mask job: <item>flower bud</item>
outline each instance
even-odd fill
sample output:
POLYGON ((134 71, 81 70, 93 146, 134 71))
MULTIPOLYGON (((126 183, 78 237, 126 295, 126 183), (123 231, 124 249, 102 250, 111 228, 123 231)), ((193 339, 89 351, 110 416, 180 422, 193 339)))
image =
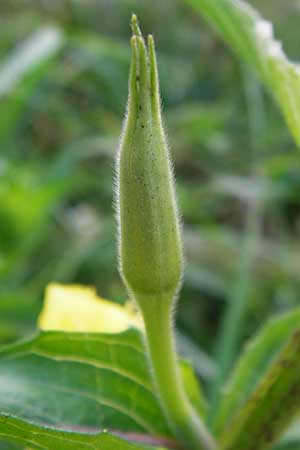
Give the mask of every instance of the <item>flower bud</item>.
POLYGON ((182 249, 179 222, 173 182, 173 175, 166 138, 162 123, 158 73, 153 36, 148 36, 147 47, 138 26, 136 16, 132 16, 133 35, 131 39, 132 55, 129 84, 129 96, 126 116, 118 154, 117 171, 117 194, 120 270, 124 281, 129 291, 139 302, 149 297, 167 297, 173 299, 179 287, 182 269, 182 249))

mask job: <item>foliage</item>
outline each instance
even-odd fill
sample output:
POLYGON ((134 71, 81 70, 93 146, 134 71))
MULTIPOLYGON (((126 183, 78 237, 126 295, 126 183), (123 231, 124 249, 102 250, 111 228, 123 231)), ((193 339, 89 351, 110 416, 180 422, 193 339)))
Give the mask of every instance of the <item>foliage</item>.
MULTIPOLYGON (((132 329, 116 334, 66 333, 62 331, 40 332, 28 341, 28 334, 35 330, 44 288, 50 281, 94 285, 104 296, 116 299, 119 312, 128 298, 117 275, 114 221, 112 207, 113 159, 126 98, 129 63, 128 22, 132 9, 138 13, 145 29, 154 33, 159 43, 159 64, 166 125, 178 175, 179 206, 183 214, 186 261, 185 280, 179 311, 178 346, 190 360, 197 358, 195 366, 202 380, 202 390, 189 363, 181 361, 181 374, 190 403, 218 437, 222 449, 273 448, 279 450, 299 448, 299 422, 289 426, 298 410, 298 330, 299 256, 299 163, 294 141, 299 145, 298 106, 299 69, 282 50, 270 24, 251 6, 239 0, 126 1, 112 3, 112 11, 106 2, 60 2, 8 2, 1 2, 0 131, 1 154, 0 161, 0 342, 4 344, 26 336, 26 341, 2 348, 0 356, 0 449, 83 448, 107 450, 114 448, 174 447, 174 438, 148 370, 142 331, 132 329), (201 14, 235 52, 233 57, 200 18, 201 14), (275 312, 285 311, 261 327, 261 323, 275 312), (244 341, 260 327, 260 331, 244 349, 244 341), (282 111, 294 140, 290 136, 278 110, 282 111), (265 95, 260 79, 275 99, 265 95)), ((274 21, 287 46, 287 54, 299 57, 296 37, 300 18, 296 5, 278 0, 256 2, 258 8, 274 21)), ((94 301, 82 319, 96 315, 94 301)))
POLYGON ((266 20, 253 8, 242 0, 235 1, 231 0, 215 0, 211 1, 203 0, 190 0, 216 28, 220 32, 222 36, 236 51, 242 59, 255 69, 266 84, 276 99, 284 114, 287 122, 295 138, 297 144, 300 145, 299 114, 299 93, 300 79, 299 72, 300 68, 299 64, 292 63, 284 53, 282 49, 282 43, 274 37, 273 27, 272 23, 266 20))

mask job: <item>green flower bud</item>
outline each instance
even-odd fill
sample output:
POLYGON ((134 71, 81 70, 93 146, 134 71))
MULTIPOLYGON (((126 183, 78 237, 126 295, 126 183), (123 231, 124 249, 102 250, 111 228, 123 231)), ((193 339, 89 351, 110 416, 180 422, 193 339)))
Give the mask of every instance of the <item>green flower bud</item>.
POLYGON ((136 16, 133 16, 132 25, 134 35, 131 40, 132 56, 129 85, 129 96, 126 117, 119 149, 117 169, 118 195, 118 213, 120 269, 124 281, 128 289, 139 303, 142 298, 161 297, 174 298, 180 284, 182 268, 182 249, 179 222, 174 190, 172 169, 167 142, 162 123, 158 73, 153 37, 149 35, 147 47, 139 29, 136 16))
POLYGON ((148 36, 147 47, 142 36, 135 15, 132 19, 133 36, 131 40, 132 56, 130 75, 128 107, 118 155, 117 174, 117 193, 120 271, 130 294, 137 302, 142 312, 145 326, 145 336, 152 376, 158 398, 173 433, 187 450, 216 450, 215 442, 190 403, 185 391, 178 365, 172 329, 172 305, 180 284, 182 268, 182 249, 179 222, 174 190, 172 169, 165 135, 162 123, 158 75, 153 36, 148 36))

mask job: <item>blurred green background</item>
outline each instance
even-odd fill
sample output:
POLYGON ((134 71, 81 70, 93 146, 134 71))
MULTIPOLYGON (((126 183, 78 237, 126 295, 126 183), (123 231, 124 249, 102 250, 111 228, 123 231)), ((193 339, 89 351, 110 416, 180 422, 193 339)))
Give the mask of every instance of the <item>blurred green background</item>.
MULTIPOLYGON (((157 44, 165 121, 176 169, 179 203, 183 218, 186 261, 184 283, 179 306, 178 323, 183 337, 180 344, 196 354, 196 347, 201 350, 197 363, 202 374, 209 372, 206 354, 215 355, 224 335, 231 331, 234 344, 225 366, 248 336, 272 313, 299 304, 300 272, 300 164, 298 153, 277 108, 251 71, 240 62, 193 9, 182 0, 1 0, 0 8, 0 345, 33 333, 46 284, 52 281, 95 285, 100 295, 122 303, 127 298, 117 271, 113 198, 114 158, 126 103, 129 60, 130 17, 132 12, 138 13, 144 33, 154 33, 157 44)), ((251 2, 273 22, 289 56, 300 60, 298 36, 300 19, 300 2, 281 0, 251 2)))

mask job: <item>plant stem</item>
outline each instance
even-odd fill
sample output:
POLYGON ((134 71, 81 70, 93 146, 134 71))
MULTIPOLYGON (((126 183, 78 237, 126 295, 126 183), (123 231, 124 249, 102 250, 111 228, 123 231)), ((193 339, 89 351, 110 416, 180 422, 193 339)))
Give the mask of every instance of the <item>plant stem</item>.
POLYGON ((146 331, 146 339, 152 371, 153 378, 162 407, 171 429, 176 437, 184 446, 188 450, 216 450, 217 447, 212 436, 190 403, 185 392, 177 361, 172 325, 172 301, 167 298, 151 298, 145 299, 144 297, 139 303, 142 307, 146 331))

